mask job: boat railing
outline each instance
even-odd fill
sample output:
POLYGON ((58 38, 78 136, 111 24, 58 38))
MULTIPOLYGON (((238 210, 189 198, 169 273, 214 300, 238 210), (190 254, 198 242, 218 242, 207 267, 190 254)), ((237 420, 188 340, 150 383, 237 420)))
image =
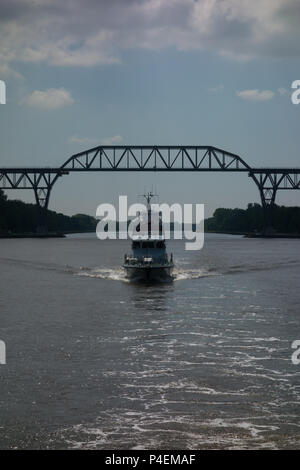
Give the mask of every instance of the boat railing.
POLYGON ((137 265, 153 265, 158 264, 160 265, 173 264, 173 255, 172 253, 169 257, 167 254, 164 256, 158 258, 154 258, 154 260, 151 256, 147 256, 135 257, 125 254, 124 257, 124 264, 137 265))

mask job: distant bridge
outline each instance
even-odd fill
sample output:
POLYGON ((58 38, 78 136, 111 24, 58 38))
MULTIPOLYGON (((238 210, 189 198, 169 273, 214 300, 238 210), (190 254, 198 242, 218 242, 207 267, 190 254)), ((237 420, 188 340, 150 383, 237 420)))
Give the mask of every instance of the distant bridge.
POLYGON ((300 189, 300 168, 260 168, 250 167, 240 156, 212 146, 98 146, 71 156, 61 167, 13 168, 0 168, 0 189, 33 189, 40 216, 40 225, 45 224, 45 211, 48 207, 51 190, 58 178, 73 172, 91 172, 146 171, 215 172, 246 172, 252 179, 258 187, 265 217, 265 234, 271 225, 271 215, 276 196, 278 190, 291 190, 300 189))

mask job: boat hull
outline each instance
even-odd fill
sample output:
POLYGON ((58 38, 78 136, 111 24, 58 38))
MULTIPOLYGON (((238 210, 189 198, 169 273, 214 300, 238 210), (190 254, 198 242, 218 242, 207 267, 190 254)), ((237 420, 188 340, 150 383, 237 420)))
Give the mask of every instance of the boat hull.
POLYGON ((127 278, 133 281, 140 282, 155 282, 170 281, 173 279, 172 274, 173 269, 173 265, 161 266, 136 266, 124 265, 125 272, 127 278))

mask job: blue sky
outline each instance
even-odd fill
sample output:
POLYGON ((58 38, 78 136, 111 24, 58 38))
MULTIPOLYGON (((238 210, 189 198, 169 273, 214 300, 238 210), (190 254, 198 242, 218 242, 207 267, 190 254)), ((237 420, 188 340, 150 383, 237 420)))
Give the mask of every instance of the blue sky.
MULTIPOLYGON (((238 154, 252 166, 300 166, 298 139, 300 118, 300 107, 291 103, 291 83, 300 77, 299 63, 300 51, 300 2, 293 0, 238 0, 151 0, 73 1, 62 3, 57 0, 2 0, 0 7, 0 79, 5 80, 7 88, 7 104, 0 106, 1 166, 60 166, 71 154, 104 143, 128 144, 213 145, 238 154)), ((49 208, 68 214, 82 212, 94 215, 98 204, 102 202, 116 202, 119 194, 127 194, 131 203, 146 188, 156 187, 161 201, 205 203, 207 216, 217 207, 245 207, 248 202, 259 201, 258 191, 246 174, 167 174, 158 173, 90 174, 70 175, 60 179, 52 192, 49 208)), ((300 204, 298 191, 279 192, 277 204, 300 204)), ((33 202, 32 192, 10 191, 8 196, 33 202)))

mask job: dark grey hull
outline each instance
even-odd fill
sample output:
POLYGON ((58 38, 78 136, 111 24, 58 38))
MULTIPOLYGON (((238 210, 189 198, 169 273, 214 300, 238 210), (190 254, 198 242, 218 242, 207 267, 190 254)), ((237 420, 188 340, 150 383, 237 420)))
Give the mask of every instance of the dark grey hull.
POLYGON ((160 266, 136 266, 124 265, 124 270, 125 268, 127 278, 133 281, 140 282, 152 282, 169 281, 173 280, 172 273, 174 265, 160 266))

